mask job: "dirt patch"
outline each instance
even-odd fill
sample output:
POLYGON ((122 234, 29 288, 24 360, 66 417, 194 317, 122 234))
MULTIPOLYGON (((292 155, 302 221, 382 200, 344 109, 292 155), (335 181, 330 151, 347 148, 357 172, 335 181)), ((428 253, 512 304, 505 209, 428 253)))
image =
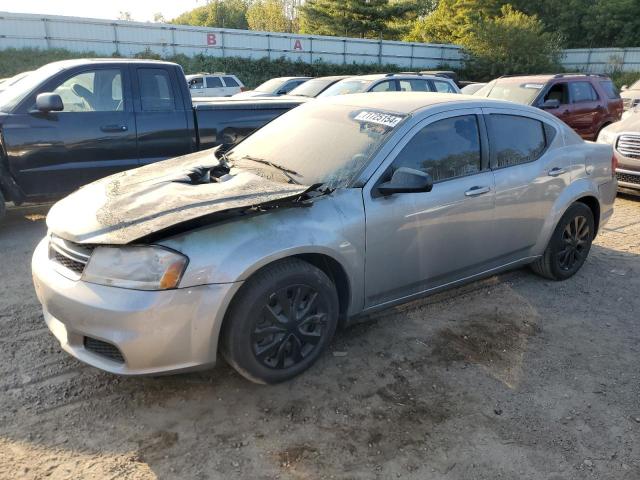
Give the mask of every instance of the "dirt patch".
POLYGON ((277 456, 279 464, 282 468, 289 468, 294 466, 303 460, 308 458, 316 454, 318 450, 307 445, 291 446, 285 450, 278 452, 277 456))
POLYGON ((433 341, 432 354, 434 358, 446 363, 462 361, 485 365, 504 364, 512 361, 513 355, 521 352, 522 346, 529 336, 538 335, 542 330, 538 323, 513 319, 511 315, 505 315, 496 308, 492 314, 484 312, 477 314, 457 327, 441 329, 433 341))

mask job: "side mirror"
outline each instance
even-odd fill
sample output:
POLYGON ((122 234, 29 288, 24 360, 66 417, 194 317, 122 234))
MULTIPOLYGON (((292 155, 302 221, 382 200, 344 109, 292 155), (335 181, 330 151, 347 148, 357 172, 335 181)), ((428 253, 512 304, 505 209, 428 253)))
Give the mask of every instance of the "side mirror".
POLYGON ((42 93, 37 96, 36 101, 36 109, 41 112, 46 113, 53 111, 64 111, 64 105, 60 95, 52 93, 42 93))
POLYGON ((287 93, 287 91, 285 89, 281 89, 277 91, 277 95, 283 95, 287 93))
POLYGON ((624 85, 621 87, 621 91, 625 91, 628 90, 628 85, 624 85))
POLYGON ((421 171, 405 167, 402 167, 395 170, 390 180, 377 186, 377 190, 381 195, 386 196, 398 193, 407 193, 430 192, 433 187, 433 179, 429 174, 421 171))
POLYGON ((543 109, 556 109, 560 107, 560 101, 556 99, 548 99, 542 104, 540 108, 543 109))

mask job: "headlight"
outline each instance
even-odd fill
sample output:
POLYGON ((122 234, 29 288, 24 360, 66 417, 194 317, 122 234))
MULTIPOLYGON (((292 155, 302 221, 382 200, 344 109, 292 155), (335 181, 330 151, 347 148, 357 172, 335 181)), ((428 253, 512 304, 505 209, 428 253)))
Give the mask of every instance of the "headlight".
POLYGON ((615 132, 609 131, 605 128, 599 133, 597 140, 598 143, 610 144, 614 144, 616 137, 616 133, 615 132))
POLYGON ((163 247, 153 246, 134 246, 130 247, 97 247, 93 252, 81 278, 87 282, 117 287, 144 290, 165 290, 177 287, 188 263, 188 258, 172 250, 163 247))

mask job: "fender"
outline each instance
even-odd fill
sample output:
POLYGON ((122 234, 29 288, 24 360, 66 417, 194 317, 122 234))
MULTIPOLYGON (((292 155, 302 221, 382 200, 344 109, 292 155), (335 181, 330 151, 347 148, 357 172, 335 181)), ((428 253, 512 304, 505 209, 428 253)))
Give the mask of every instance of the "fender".
POLYGON ((570 206, 578 200, 585 197, 594 197, 600 205, 598 188, 591 179, 583 178, 574 181, 568 186, 556 200, 551 210, 548 215, 540 234, 532 250, 532 254, 538 256, 543 254, 556 227, 562 216, 570 206))

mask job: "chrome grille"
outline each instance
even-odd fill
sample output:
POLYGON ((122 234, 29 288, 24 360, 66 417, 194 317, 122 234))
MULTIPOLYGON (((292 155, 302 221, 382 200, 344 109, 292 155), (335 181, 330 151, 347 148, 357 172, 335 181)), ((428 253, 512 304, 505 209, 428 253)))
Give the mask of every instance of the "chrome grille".
POLYGON ((640 185, 640 173, 637 175, 632 174, 623 172, 616 172, 616 176, 618 181, 621 182, 629 183, 633 184, 640 185))
POLYGON ((65 240, 52 234, 49 244, 49 257, 52 262, 58 266, 62 267, 67 271, 71 273, 74 277, 79 278, 82 274, 92 252, 92 247, 76 244, 65 240))
POLYGON ((621 154, 627 157, 636 158, 640 158, 640 135, 624 134, 619 136, 616 147, 616 150, 621 154))
POLYGON ((84 345, 85 349, 95 354, 109 359, 115 362, 123 364, 125 362, 121 352, 117 347, 109 343, 89 337, 84 337, 84 345))

